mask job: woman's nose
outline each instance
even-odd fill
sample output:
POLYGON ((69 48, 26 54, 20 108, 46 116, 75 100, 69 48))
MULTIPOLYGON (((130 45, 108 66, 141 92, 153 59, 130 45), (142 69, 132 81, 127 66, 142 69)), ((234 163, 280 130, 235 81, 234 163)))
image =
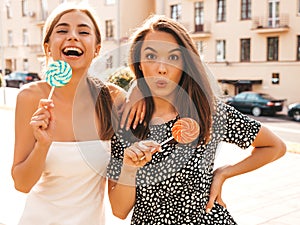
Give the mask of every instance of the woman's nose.
POLYGON ((160 62, 159 65, 159 74, 161 75, 165 75, 167 72, 166 66, 164 62, 160 62))
POLYGON ((78 41, 78 39, 77 35, 75 31, 72 32, 71 31, 68 37, 68 40, 73 40, 78 41))

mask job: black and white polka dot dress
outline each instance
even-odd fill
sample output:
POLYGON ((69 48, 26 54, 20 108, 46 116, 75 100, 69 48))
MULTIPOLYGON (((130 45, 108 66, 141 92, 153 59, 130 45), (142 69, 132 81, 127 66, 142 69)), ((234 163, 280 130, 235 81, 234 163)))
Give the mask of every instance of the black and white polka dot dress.
MULTIPOLYGON (((235 144, 242 148, 246 148, 250 146, 260 128, 260 123, 242 114, 224 103, 219 103, 214 117, 213 128, 211 139, 208 144, 195 147, 190 145, 172 144, 167 144, 163 146, 163 151, 154 154, 151 161, 138 171, 136 181, 136 201, 131 222, 132 225, 158 225, 162 224, 187 225, 231 225, 236 223, 229 213, 226 208, 216 203, 209 214, 205 212, 205 208, 208 201, 210 186, 212 181, 214 160, 218 144, 223 141, 235 144)), ((124 148, 132 144, 122 136, 122 131, 114 136, 111 143, 112 147, 111 161, 108 168, 108 177, 117 181, 121 168, 124 148)), ((172 135, 171 129, 177 118, 164 124, 151 126, 148 139, 154 140, 160 143, 172 135)))

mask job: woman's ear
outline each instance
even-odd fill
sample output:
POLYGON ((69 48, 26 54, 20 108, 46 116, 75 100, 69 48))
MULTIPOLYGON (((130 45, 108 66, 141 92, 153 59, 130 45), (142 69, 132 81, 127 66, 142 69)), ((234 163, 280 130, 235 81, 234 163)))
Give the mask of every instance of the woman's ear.
POLYGON ((51 56, 51 53, 50 48, 48 43, 44 43, 44 48, 46 56, 49 57, 51 56))
POLYGON ((101 46, 99 43, 96 47, 94 55, 94 57, 97 57, 99 54, 101 47, 101 46))

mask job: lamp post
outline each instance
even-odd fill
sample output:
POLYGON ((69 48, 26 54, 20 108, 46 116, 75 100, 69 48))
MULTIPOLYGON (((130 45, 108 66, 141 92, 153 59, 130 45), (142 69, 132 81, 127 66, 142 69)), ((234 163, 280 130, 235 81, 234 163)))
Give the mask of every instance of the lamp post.
MULTIPOLYGON (((1 71, 2 80, 1 85, 3 88, 3 102, 5 106, 6 104, 6 99, 5 86, 6 86, 4 77, 5 75, 5 65, 4 48, 4 39, 3 37, 4 33, 3 24, 4 14, 4 10, 5 8, 3 4, 1 7, 0 5, 0 38, 1 56, 1 65, 2 73, 1 71)), ((2 1, 0 2, 4 3, 4 1, 2 1)))

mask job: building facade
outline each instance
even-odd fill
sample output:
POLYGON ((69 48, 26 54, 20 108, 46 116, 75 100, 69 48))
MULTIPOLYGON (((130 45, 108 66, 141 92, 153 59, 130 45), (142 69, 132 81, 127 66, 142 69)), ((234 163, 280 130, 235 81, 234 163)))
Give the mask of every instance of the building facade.
POLYGON ((164 0, 168 7, 165 7, 165 14, 181 22, 190 32, 204 60, 219 82, 224 93, 234 95, 243 91, 250 90, 268 93, 275 97, 287 99, 287 104, 298 101, 300 101, 300 92, 299 88, 300 82, 300 0, 189 0, 164 0))
POLYGON ((120 47, 128 41, 128 37, 134 28, 140 24, 151 14, 155 14, 155 0, 139 1, 141 0, 73 0, 69 1, 63 0, 0 0, 0 35, 1 59, 0 68, 4 67, 12 71, 27 71, 40 73, 43 70, 44 56, 42 49, 42 32, 45 21, 48 16, 55 7, 66 2, 88 2, 97 13, 99 18, 102 42, 102 46, 99 59, 95 66, 93 71, 103 71, 107 69, 112 69, 119 65, 123 65, 125 61, 125 48, 120 47), (136 7, 128 7, 132 5, 136 7), (140 10, 135 10, 137 7, 140 10))
MULTIPOLYGON (((89 0, 88 2, 97 10, 101 22, 102 46, 100 57, 96 59, 91 68, 91 73, 96 74, 105 71, 109 73, 117 67, 126 65, 128 46, 128 38, 136 26, 140 25, 145 18, 154 13, 167 15, 183 24, 191 34, 203 60, 208 66, 218 81, 223 92, 229 95, 234 95, 243 91, 250 90, 268 93, 275 97, 287 99, 287 104, 300 100, 300 0, 142 0, 89 0)), ((0 0, 1 14, 0 36, 1 54, 6 68, 13 70, 29 70, 35 72, 41 71, 43 55, 41 49, 41 32, 44 21, 53 8, 65 1, 53 0, 0 0)))

